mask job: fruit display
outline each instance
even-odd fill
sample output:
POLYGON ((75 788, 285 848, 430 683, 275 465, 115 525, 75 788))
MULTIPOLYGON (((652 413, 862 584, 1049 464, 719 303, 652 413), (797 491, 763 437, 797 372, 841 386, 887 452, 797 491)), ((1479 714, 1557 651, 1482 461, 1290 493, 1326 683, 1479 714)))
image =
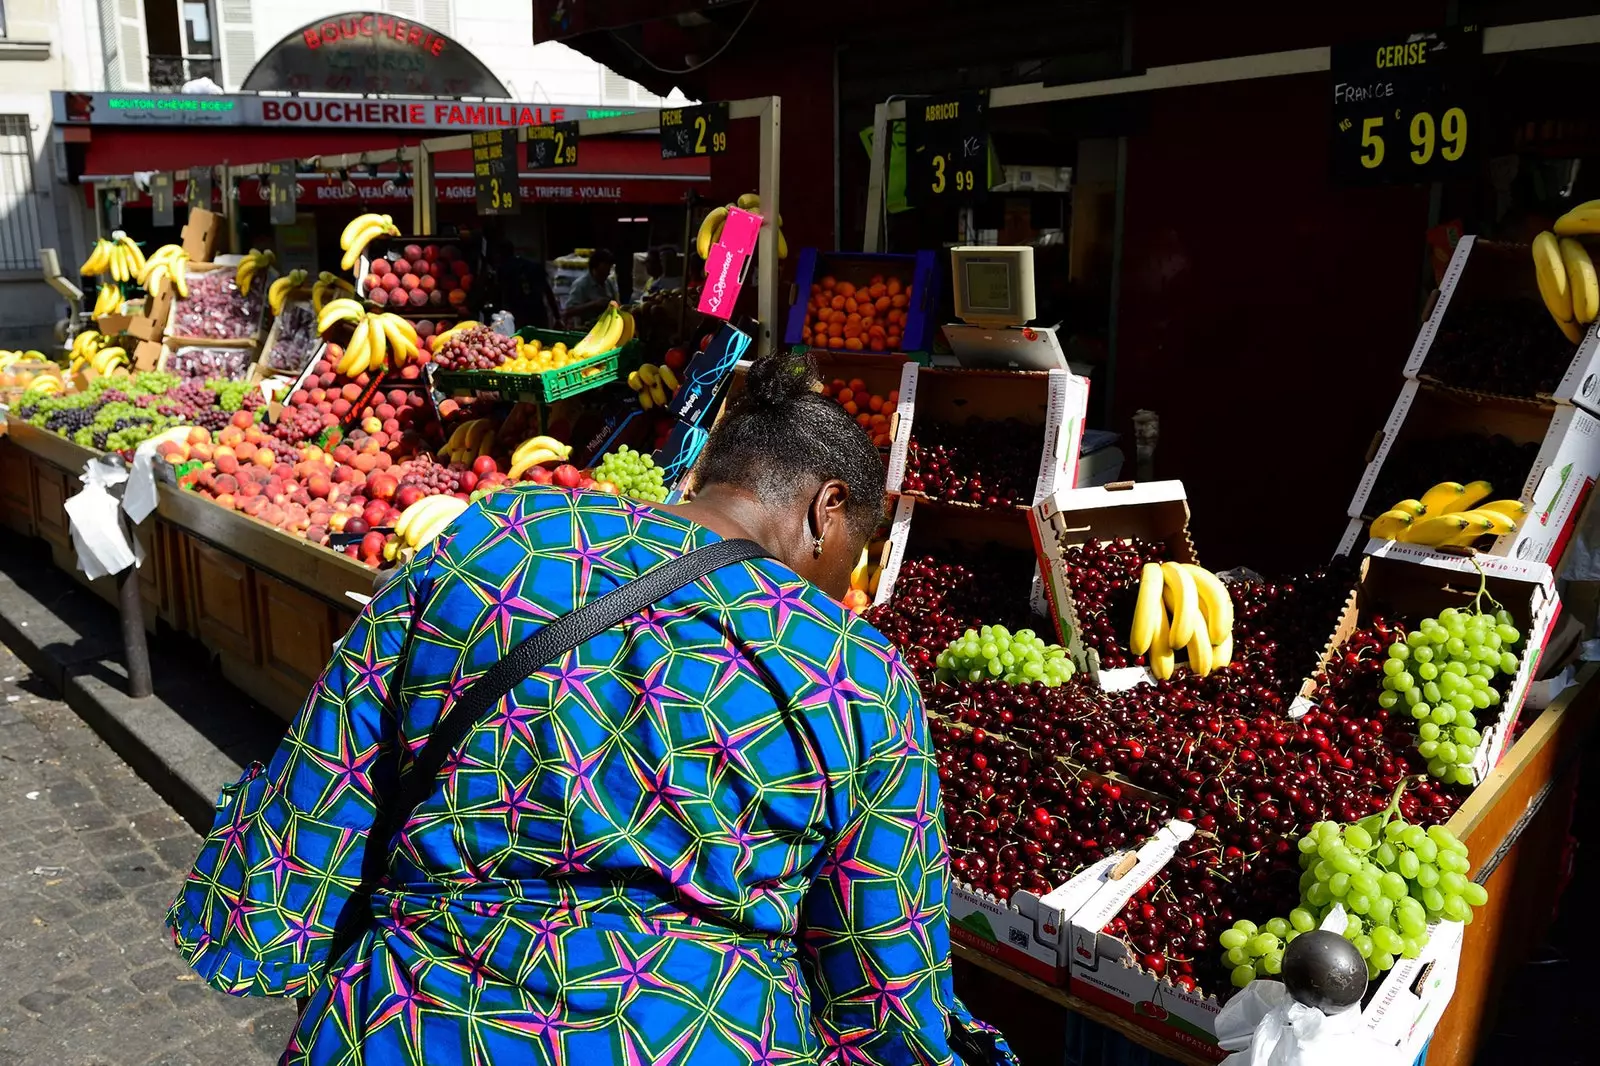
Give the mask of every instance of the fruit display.
POLYGON ((1518 443, 1501 434, 1456 433, 1433 437, 1402 437, 1384 461, 1365 507, 1374 512, 1361 517, 1376 518, 1384 501, 1411 499, 1419 486, 1451 482, 1465 470, 1478 474, 1478 479, 1502 487, 1524 485, 1539 453, 1540 442, 1518 443))
MULTIPOLYGON (((624 444, 606 454, 590 472, 598 490, 618 493, 653 502, 664 502, 668 496, 661 468, 655 464, 651 455, 638 452, 624 444)), ((517 467, 513 467, 514 478, 517 467)))
POLYGON ((274 316, 281 315, 289 295, 295 290, 303 286, 308 276, 307 271, 297 268, 273 281, 268 290, 268 308, 274 316))
POLYGON ((1071 679, 1074 669, 1064 647, 1056 644, 1047 644, 1030 629, 1022 629, 1013 634, 1005 626, 985 625, 978 630, 968 629, 936 657, 936 679, 947 683, 959 678, 974 682, 992 678, 1008 684, 1039 683, 1053 688, 1071 679))
POLYGON ((289 304, 278 314, 274 333, 264 359, 267 368, 276 371, 294 373, 300 371, 320 340, 317 328, 317 315, 310 304, 297 302, 289 304))
POLYGON ((1189 669, 1202 677, 1232 662, 1234 609, 1228 589, 1214 574, 1195 564, 1170 562, 1142 564, 1128 646, 1133 655, 1148 655, 1151 672, 1160 681, 1172 677, 1177 651, 1186 650, 1189 669))
POLYGON ((644 363, 628 374, 627 383, 636 394, 641 408, 647 410, 653 407, 665 407, 680 386, 678 379, 669 366, 644 363))
POLYGON ((249 296, 256 277, 269 271, 276 262, 274 251, 252 249, 243 256, 235 271, 235 283, 242 294, 249 296))
POLYGON ((382 236, 399 236, 399 231, 389 214, 364 213, 352 219, 341 232, 340 247, 344 254, 341 261, 341 268, 347 273, 353 271, 363 252, 371 241, 382 236))
POLYGON ((475 323, 464 323, 436 335, 431 341, 435 361, 441 370, 494 370, 517 356, 517 347, 515 338, 498 333, 488 327, 475 323))
POLYGON ((168 336, 218 340, 234 340, 254 337, 258 330, 264 302, 262 288, 257 288, 253 294, 247 294, 238 287, 233 273, 225 269, 215 269, 187 277, 187 297, 181 291, 173 309, 168 327, 168 336))
POLYGON ((459 309, 465 306, 475 281, 470 264, 454 244, 407 244, 383 257, 372 258, 357 287, 358 294, 375 307, 415 313, 430 309, 459 309))
POLYGON ((335 368, 337 373, 352 377, 369 372, 380 372, 391 364, 397 367, 428 360, 428 356, 422 349, 422 341, 413 325, 396 314, 368 312, 356 299, 340 298, 327 303, 317 317, 317 331, 326 336, 336 325, 348 324, 353 327, 349 340, 344 346, 335 368))
POLYGON ((890 446, 893 421, 899 398, 899 390, 890 390, 884 395, 870 393, 864 380, 857 378, 846 380, 836 378, 824 383, 823 394, 839 403, 869 435, 876 446, 886 448, 890 446))
MULTIPOLYGON (((696 240, 696 251, 702 262, 707 261, 712 246, 719 240, 730 209, 734 204, 715 208, 706 215, 697 231, 696 240)), ((753 213, 760 214, 760 196, 754 193, 746 193, 738 197, 736 205, 739 209, 753 213)), ((782 230, 781 214, 774 225, 778 246, 779 259, 787 258, 788 246, 782 230)))
POLYGON ((913 294, 913 288, 894 275, 872 274, 865 284, 859 285, 827 275, 811 286, 807 316, 801 335, 801 343, 820 348, 851 351, 890 352, 899 350, 906 318, 913 294))
POLYGON ((163 369, 182 378, 208 378, 239 379, 247 375, 254 362, 254 352, 249 348, 185 345, 168 351, 163 369))
POLYGON ((1373 538, 1400 541, 1430 547, 1471 545, 1482 536, 1498 536, 1516 531, 1527 508, 1519 500, 1507 499, 1484 502, 1493 492, 1493 487, 1488 481, 1476 481, 1466 484, 1449 481, 1431 487, 1420 500, 1406 499, 1379 515, 1368 528, 1373 538))
POLYGON ((1503 395, 1533 398, 1553 393, 1575 354, 1573 344, 1551 320, 1549 313, 1535 301, 1527 298, 1483 299, 1451 304, 1428 351, 1426 370, 1431 378, 1450 386, 1503 395))
POLYGON ((79 391, 62 393, 40 382, 22 394, 14 411, 15 417, 88 448, 127 452, 145 440, 176 424, 176 418, 160 410, 180 382, 175 375, 152 372, 124 376, 98 378, 79 391))
POLYGON ((144 270, 138 280, 148 293, 156 293, 162 281, 170 279, 179 298, 189 298, 188 275, 189 256, 180 245, 171 244, 163 246, 149 256, 145 263, 144 270))
POLYGON ((118 231, 109 238, 102 238, 97 240, 89 256, 80 268, 80 276, 108 276, 116 283, 123 284, 141 279, 145 271, 145 258, 139 246, 124 232, 118 231))
POLYGON ((1466 877, 1471 864, 1467 847, 1443 825, 1415 825, 1398 816, 1399 789, 1387 809, 1352 823, 1319 821, 1296 844, 1302 874, 1300 902, 1285 918, 1274 918, 1261 925, 1242 918, 1216 936, 1234 987, 1241 988, 1258 977, 1281 974, 1284 948, 1298 936, 1316 929, 1336 906, 1347 912, 1344 934, 1365 961, 1369 980, 1392 968, 1399 958, 1417 959, 1428 942, 1431 924, 1444 920, 1471 923, 1473 909, 1487 903, 1487 890, 1466 877))
POLYGON ((973 418, 960 425, 931 419, 919 419, 913 427, 902 488, 906 492, 934 499, 993 508, 1031 505, 1043 442, 1043 428, 1011 419, 996 421, 973 418))

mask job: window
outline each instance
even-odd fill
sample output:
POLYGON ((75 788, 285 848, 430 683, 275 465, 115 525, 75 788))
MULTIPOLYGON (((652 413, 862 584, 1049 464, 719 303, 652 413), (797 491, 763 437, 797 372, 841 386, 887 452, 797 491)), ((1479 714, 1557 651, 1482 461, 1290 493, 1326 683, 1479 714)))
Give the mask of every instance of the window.
POLYGON ((6 29, 5 6, 3 0, 0 0, 0 38, 7 37, 6 29))
POLYGON ((41 242, 38 197, 35 191, 34 173, 35 161, 31 143, 30 120, 26 115, 0 115, 0 270, 36 271, 38 251, 41 242))
POLYGON ((204 57, 212 57, 212 35, 209 12, 209 4, 204 1, 184 0, 182 7, 185 35, 184 53, 189 56, 204 57))

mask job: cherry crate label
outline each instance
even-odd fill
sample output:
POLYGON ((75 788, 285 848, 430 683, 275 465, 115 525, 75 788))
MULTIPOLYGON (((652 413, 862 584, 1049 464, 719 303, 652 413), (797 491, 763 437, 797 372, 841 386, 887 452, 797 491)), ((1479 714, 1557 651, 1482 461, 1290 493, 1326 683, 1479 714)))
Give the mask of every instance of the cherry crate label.
POLYGON ((497 215, 518 213, 519 205, 519 186, 517 158, 517 132, 514 128, 494 131, 471 133, 471 144, 476 208, 478 215, 497 215))
POLYGON ((1331 54, 1332 105, 1330 158, 1333 179, 1341 184, 1370 185, 1433 181, 1471 175, 1479 137, 1475 87, 1482 56, 1481 35, 1475 27, 1413 34, 1364 43, 1333 46, 1331 54))
POLYGON ((665 109, 660 112, 659 125, 661 159, 669 159, 724 154, 728 147, 727 127, 730 106, 724 101, 693 107, 665 109))
POLYGON ((989 145, 987 122, 987 90, 927 97, 907 102, 907 199, 914 205, 970 202, 987 190, 989 145))
POLYGON ((529 168, 534 170, 576 166, 578 161, 579 124, 576 120, 531 127, 527 130, 527 163, 529 168))

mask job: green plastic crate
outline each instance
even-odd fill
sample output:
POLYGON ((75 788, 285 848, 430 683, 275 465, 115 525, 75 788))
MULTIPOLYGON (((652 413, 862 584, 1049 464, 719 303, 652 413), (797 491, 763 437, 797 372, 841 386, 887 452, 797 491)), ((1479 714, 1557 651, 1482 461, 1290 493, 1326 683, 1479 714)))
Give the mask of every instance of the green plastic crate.
MULTIPOLYGON (((435 374, 435 386, 447 392, 496 392, 506 398, 531 398, 541 402, 549 403, 601 387, 619 379, 625 367, 637 357, 638 342, 632 341, 625 345, 555 370, 534 374, 499 371, 442 371, 435 374)), ((537 340, 546 347, 562 342, 570 348, 582 340, 586 333, 526 328, 517 332, 525 341, 537 340)))

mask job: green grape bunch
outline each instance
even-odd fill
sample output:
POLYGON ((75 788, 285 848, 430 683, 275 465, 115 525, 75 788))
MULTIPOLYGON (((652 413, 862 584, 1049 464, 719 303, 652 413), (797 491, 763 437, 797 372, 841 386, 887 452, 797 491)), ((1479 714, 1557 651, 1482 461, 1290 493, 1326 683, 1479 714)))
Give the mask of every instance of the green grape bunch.
POLYGON ((1521 663, 1515 649, 1523 637, 1509 612, 1495 603, 1492 615, 1479 607, 1487 586, 1485 580, 1470 610, 1445 609, 1435 618, 1424 618, 1416 629, 1389 647, 1379 704, 1388 711, 1404 708, 1417 723, 1417 750, 1426 760, 1429 775, 1452 784, 1472 785, 1472 766, 1482 739, 1478 718, 1502 703, 1505 689, 1494 685, 1497 677, 1512 678, 1521 663))
POLYGON ((1259 977, 1274 976, 1281 970, 1282 949, 1298 935, 1318 927, 1335 906, 1343 906, 1347 918, 1344 934, 1367 962, 1369 980, 1390 969, 1401 958, 1416 959, 1428 942, 1430 925, 1439 921, 1472 922, 1474 909, 1487 903, 1487 890, 1466 876, 1470 866, 1468 848, 1447 827, 1411 825, 1397 815, 1403 784, 1387 810, 1348 825, 1327 821, 1318 823, 1299 841, 1301 902, 1286 919, 1276 918, 1260 926, 1241 920, 1217 937, 1235 988, 1259 977))
POLYGON ((959 680, 975 682, 987 679, 998 679, 1011 684, 1038 682, 1053 688, 1070 679, 1074 671, 1073 663, 1062 646, 1046 643, 1030 629, 1022 629, 1013 634, 1001 625, 985 625, 979 630, 969 629, 936 656, 937 680, 948 682, 959 680))
POLYGON ((667 496, 662 469, 656 465, 651 454, 638 452, 626 445, 607 453, 593 469, 591 475, 596 482, 608 481, 616 485, 623 494, 653 502, 664 502, 667 496))

